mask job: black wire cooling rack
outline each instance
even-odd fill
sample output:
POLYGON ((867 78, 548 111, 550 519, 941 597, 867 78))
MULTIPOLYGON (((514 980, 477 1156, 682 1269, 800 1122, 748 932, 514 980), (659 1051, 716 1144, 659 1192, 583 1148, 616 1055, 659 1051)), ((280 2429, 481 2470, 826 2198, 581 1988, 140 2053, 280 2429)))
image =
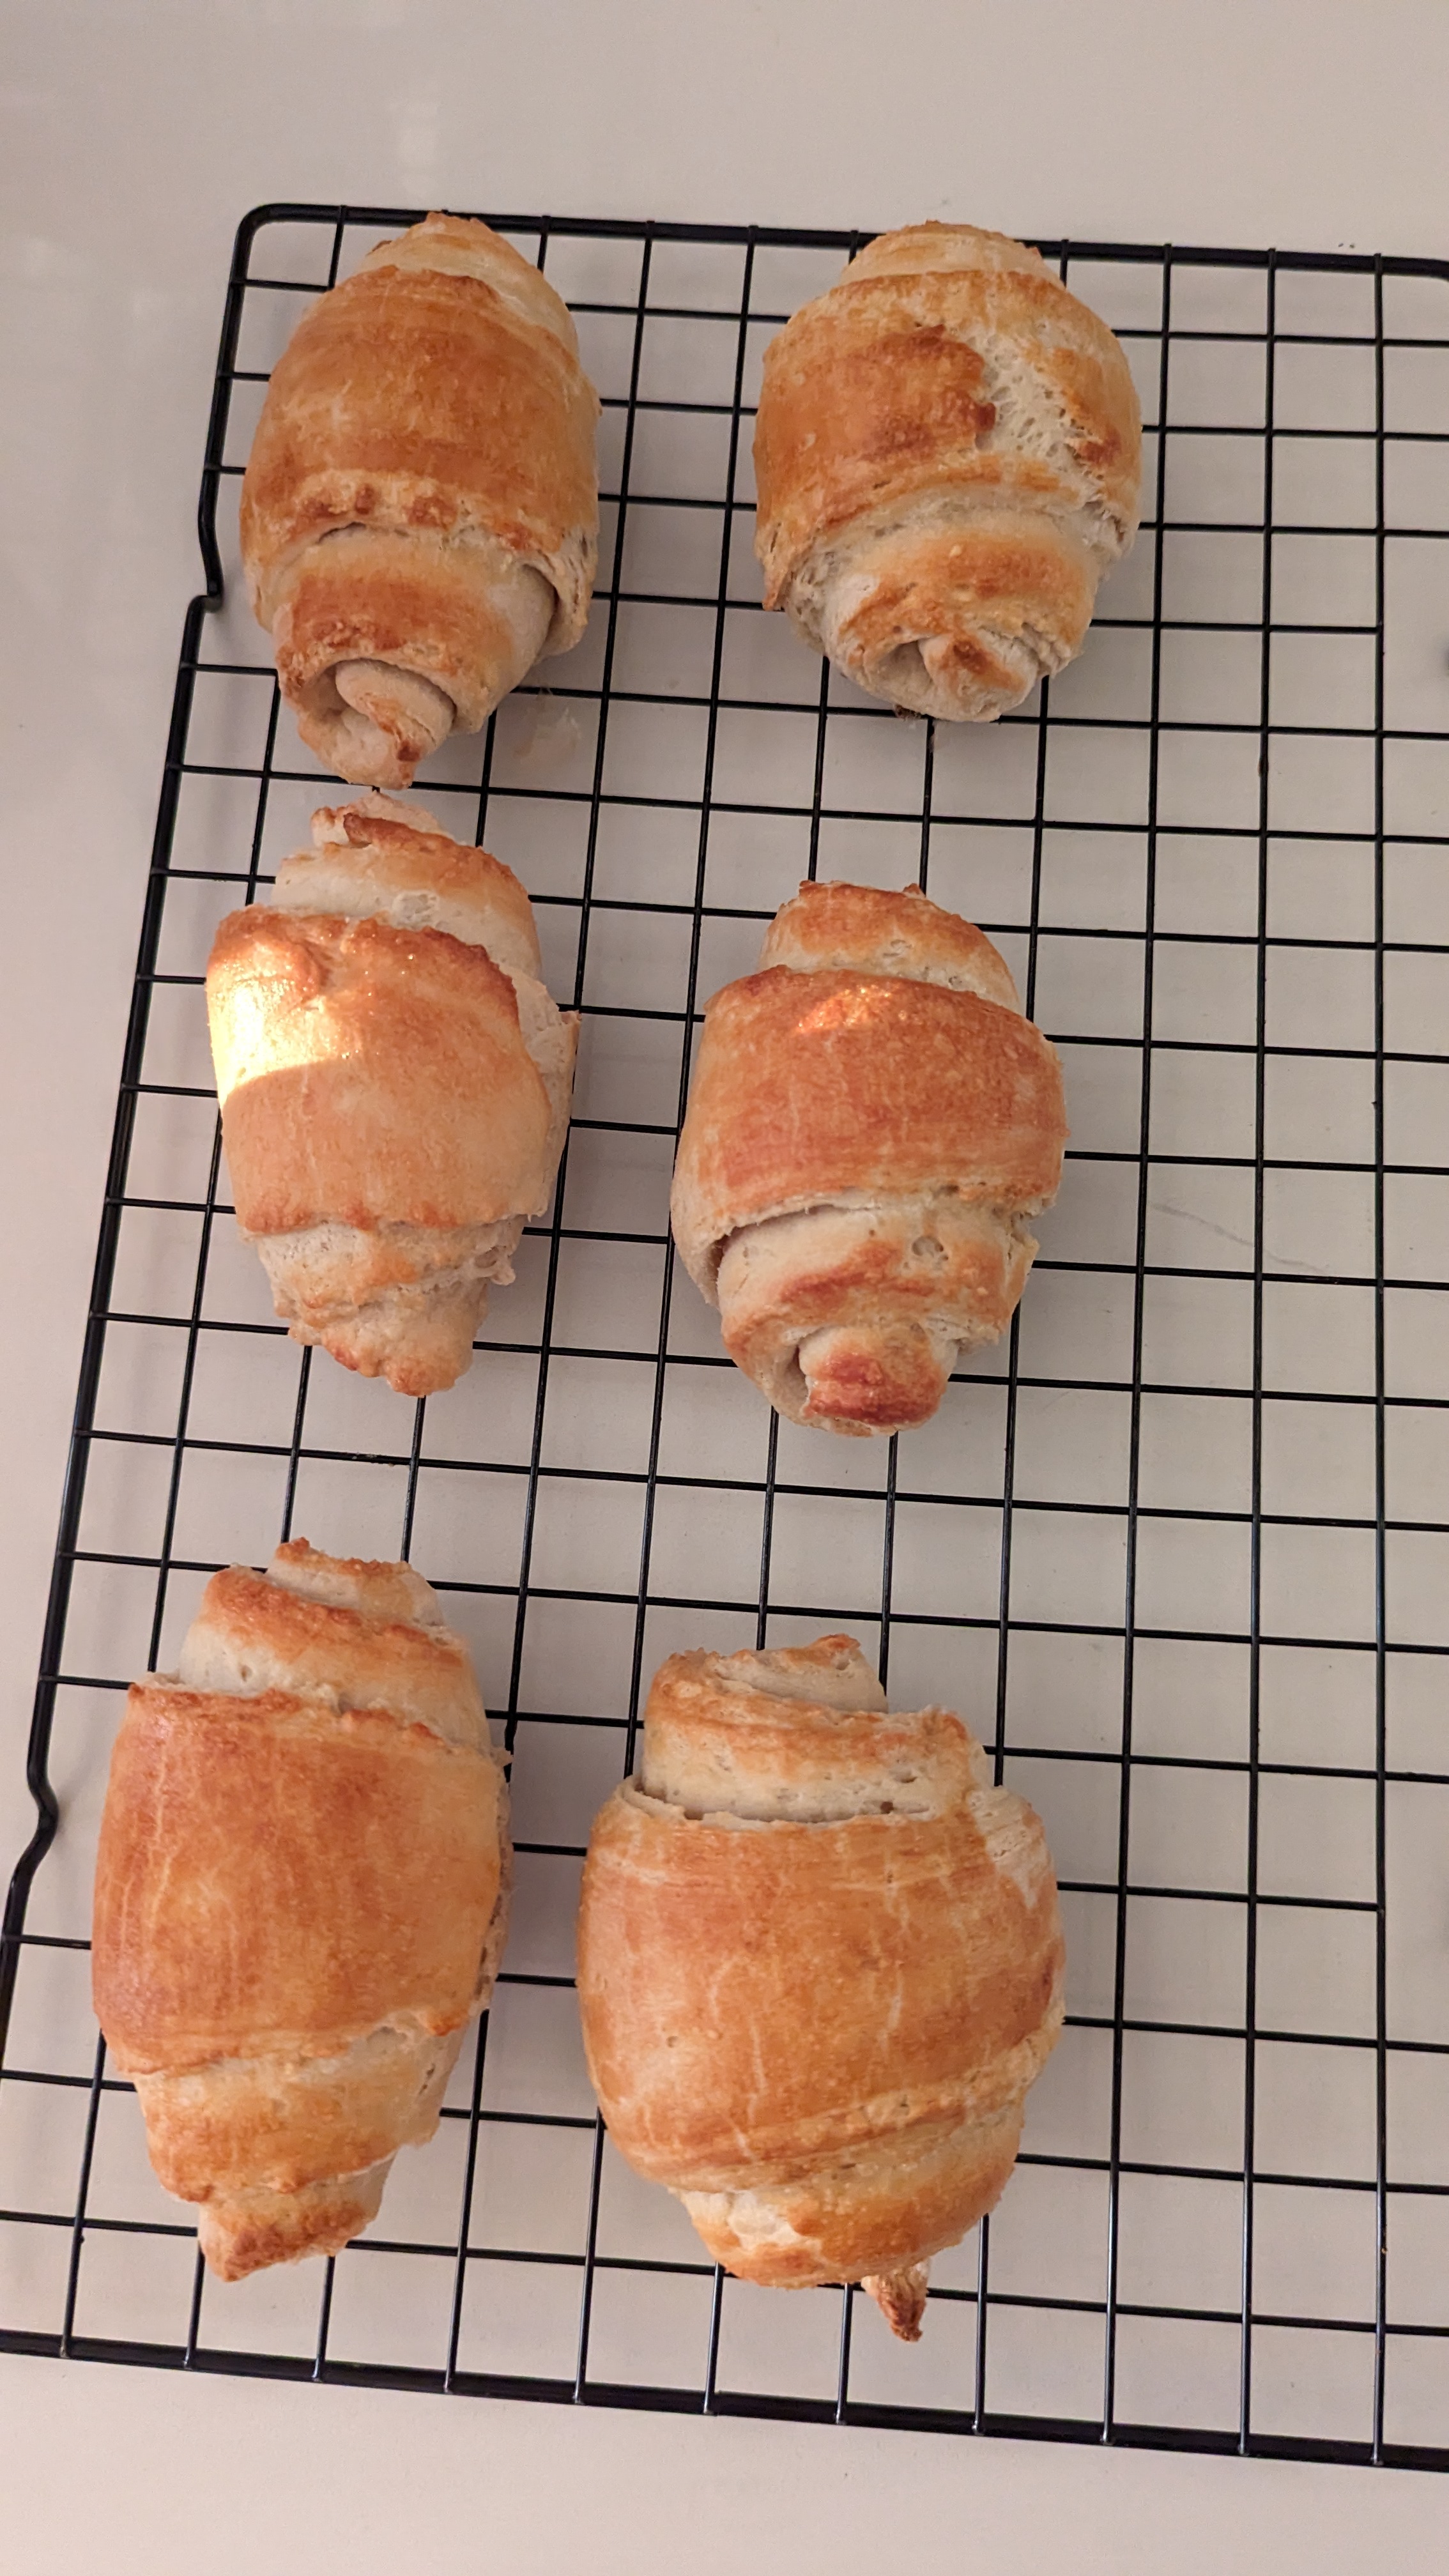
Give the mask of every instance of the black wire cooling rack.
POLYGON ((495 217, 570 298, 604 403, 605 547, 589 635, 471 741, 447 745, 418 796, 514 863, 536 898, 553 989, 585 1015, 577 1110, 551 1221, 531 1230, 460 1388, 415 1406, 288 1343, 226 1205, 199 982, 215 918, 258 892, 332 787, 301 752, 233 573, 236 485, 266 374, 302 306, 412 212, 272 205, 241 224, 229 286, 200 496, 205 587, 185 622, 28 1763, 40 1825, 12 1880, 0 1960, 0 2349, 471 2393, 1449 2466, 1449 1770, 1441 1711, 1449 1600, 1441 1447, 1449 1389, 1449 1172, 1436 1159, 1449 1087, 1445 539, 1449 534, 1449 263, 1051 243, 1043 248, 1127 345, 1148 421, 1144 527, 1076 666, 994 729, 899 722, 830 675, 758 601, 747 424, 764 341, 865 236, 495 217), (830 1627, 860 1634, 901 1702, 959 1706, 1048 1822, 1068 1917, 1071 2009, 1001 2210, 936 2270, 924 2342, 898 2347, 850 2292, 762 2293, 712 2273, 674 2202, 628 2175, 596 2122, 569 1995, 574 1884, 591 1814, 630 1757, 641 1684, 674 1647, 791 1640, 830 1627), (342 1553, 413 1554, 468 1635, 513 1751, 520 1890, 506 1969, 431 2147, 398 2160, 375 2231, 341 2257, 223 2289, 204 2280, 186 2213, 151 2180, 132 2090, 108 2076, 86 1996, 90 1865, 118 1692, 172 1655, 207 1572, 296 1530, 342 1553), (1065 1058, 1074 1144, 1010 1341, 957 1374, 937 1423, 886 1447, 782 1427, 721 1355, 714 1320, 670 1263, 665 1195, 700 1000, 753 961, 762 921, 814 872, 929 889, 992 930, 1065 1058))

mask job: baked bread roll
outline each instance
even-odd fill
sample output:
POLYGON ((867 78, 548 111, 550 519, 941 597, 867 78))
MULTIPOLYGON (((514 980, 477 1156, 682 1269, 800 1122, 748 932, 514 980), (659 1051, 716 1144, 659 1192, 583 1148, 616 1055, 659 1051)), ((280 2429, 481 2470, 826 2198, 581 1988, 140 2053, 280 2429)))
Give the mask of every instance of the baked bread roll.
POLYGON ((541 654, 566 651, 583 634, 596 566, 598 511, 594 440, 599 403, 581 368, 570 312, 539 271, 484 224, 437 214, 369 253, 359 270, 306 311, 272 376, 241 489, 241 552, 254 612, 273 637, 279 678, 305 743, 346 781, 401 787, 451 731, 474 732, 541 654))
POLYGON ((708 1005, 674 1176, 671 1211, 676 1244, 697 1286, 720 1309, 726 1350, 788 1419, 848 1434, 887 1433, 925 1421, 936 1410, 958 1355, 999 1336, 1016 1308, 1037 1246, 1025 1222, 1056 1195, 1066 1134, 1059 1061, 1052 1046, 1024 1016, 1006 964, 984 934, 909 887, 902 892, 807 882, 778 915, 764 941, 760 971, 724 988, 708 1005))
POLYGON ((1061 2029, 1064 1955, 1052 1869, 1039 1819, 1017 1795, 993 1784, 985 1756, 958 1718, 935 1709, 895 1716, 854 1640, 834 1635, 805 1648, 759 1653, 674 1655, 660 1669, 648 1698, 639 1773, 615 1792, 596 1819, 584 1873, 579 1930, 579 1992, 588 2064, 613 2141, 634 2169, 677 2193, 716 2262, 755 2284, 789 2287, 860 2281, 904 2339, 918 2335, 930 2256, 959 2240, 998 2199, 1016 2158, 1024 2097, 1061 2029))
POLYGON ((547 1206, 566 1130, 578 1023, 546 994, 530 901, 510 869, 483 850, 457 844, 429 814, 377 794, 313 816, 314 850, 282 861, 271 901, 228 915, 219 925, 206 977, 211 1038, 237 1222, 262 1255, 278 1310, 296 1340, 323 1345, 346 1365, 414 1396, 448 1387, 466 1369, 491 1282, 508 1282, 525 1219, 547 1206))
POLYGON ((113 1752, 98 1852, 92 1965, 95 2008, 115 2066, 136 2083, 154 2171, 168 2192, 199 2205, 200 2249, 223 2280, 309 2253, 334 2253, 372 2220, 396 2149, 431 2137, 464 2031, 490 1997, 505 1934, 510 1866, 506 1790, 465 1644, 445 1626, 432 1588, 408 1566, 331 1559, 298 1540, 278 1548, 267 1575, 234 1566, 209 1582, 174 1673, 134 1683, 113 1752))
POLYGON ((973 227, 928 223, 881 236, 850 262, 836 286, 799 310, 767 350, 756 426, 757 550, 765 570, 765 606, 784 607, 801 636, 861 688, 902 708, 945 719, 992 720, 1081 650, 1100 577, 1133 540, 1140 510, 1141 415, 1124 352, 1105 324, 1064 288, 1033 249, 973 227))

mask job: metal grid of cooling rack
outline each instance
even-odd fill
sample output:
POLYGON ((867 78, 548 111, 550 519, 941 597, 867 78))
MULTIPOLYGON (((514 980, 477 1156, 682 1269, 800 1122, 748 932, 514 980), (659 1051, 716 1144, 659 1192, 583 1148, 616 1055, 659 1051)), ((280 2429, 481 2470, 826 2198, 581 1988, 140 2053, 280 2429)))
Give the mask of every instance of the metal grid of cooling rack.
POLYGON ((1148 421, 1145 525, 1075 667, 995 729, 900 723, 834 678, 758 605, 747 424, 764 341, 863 236, 497 218, 569 297, 605 407, 603 568, 585 642, 433 763, 418 795, 513 862, 536 899, 553 989, 585 1014, 577 1108, 552 1218, 531 1231, 461 1387, 415 1407, 286 1341, 226 1206, 199 984, 214 919, 261 889, 329 787, 298 746, 235 580, 235 490, 265 376, 300 308, 409 213, 274 205, 241 225, 228 297, 200 502, 206 588, 185 625, 30 1754, 40 1826, 11 1886, 0 1965, 0 2349, 599 2402, 1449 2466, 1449 1764, 1441 1712, 1449 1559, 1439 1441, 1449 1396, 1449 1200, 1439 1143, 1449 1087, 1444 541, 1449 535, 1449 265, 1433 262, 1044 244, 1127 345, 1148 421), (674 2202, 628 2175, 596 2124, 569 1995, 574 1881, 591 1814, 630 1756, 641 1683, 676 1646, 794 1640, 830 1625, 876 1649, 898 1702, 959 1706, 1047 1820, 1064 1888, 1072 2007, 1002 2209, 936 2271, 924 2343, 901 2348, 849 2292, 762 2293, 712 2274, 674 2202), (90 1870, 108 1747, 127 1678, 170 1658, 206 1573, 297 1530, 340 1552, 413 1554, 466 1632, 514 1754, 519 1904, 499 1993, 428 2150, 399 2159, 375 2231, 341 2257, 223 2289, 204 2281, 185 2214, 150 2178, 131 2089, 108 2077, 85 1995, 90 1870), (781 1426, 733 1369, 667 1246, 667 1175, 701 998, 752 962, 762 920, 812 872, 928 888, 992 930, 1065 1058, 1074 1144, 1010 1342, 959 1372, 935 1425, 884 1447, 781 1426))

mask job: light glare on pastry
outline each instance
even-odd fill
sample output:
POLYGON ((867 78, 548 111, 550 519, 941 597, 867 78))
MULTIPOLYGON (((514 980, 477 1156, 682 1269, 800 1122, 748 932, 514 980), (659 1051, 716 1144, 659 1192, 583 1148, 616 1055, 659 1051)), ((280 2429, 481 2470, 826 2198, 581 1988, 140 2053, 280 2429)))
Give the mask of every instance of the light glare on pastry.
POLYGON ((282 860, 271 900, 230 915, 220 923, 207 973, 207 1007, 237 1225, 259 1249, 278 1311, 298 1341, 323 1345, 344 1364, 415 1396, 449 1387, 467 1366, 492 1283, 507 1283, 526 1219, 547 1206, 566 1132, 577 1026, 547 995, 529 897, 510 870, 487 852, 456 843, 429 813, 376 794, 313 817, 314 851, 282 860))

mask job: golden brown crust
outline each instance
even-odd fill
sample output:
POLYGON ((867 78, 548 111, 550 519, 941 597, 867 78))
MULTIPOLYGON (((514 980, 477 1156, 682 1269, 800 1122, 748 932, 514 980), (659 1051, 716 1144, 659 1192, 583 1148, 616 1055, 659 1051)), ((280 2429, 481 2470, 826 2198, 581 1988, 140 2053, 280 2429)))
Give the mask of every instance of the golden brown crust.
POLYGON ((660 1668, 649 1691, 638 1784, 647 1797, 688 1815, 728 1813, 745 1820, 816 1822, 888 1807, 896 1814, 915 1813, 960 1803, 982 1780, 979 1750, 956 1717, 934 1710, 898 1716, 888 1713, 884 1692, 850 1637, 826 1637, 804 1648, 721 1656, 704 1650, 676 1654, 660 1668))
POLYGON ((809 547, 827 529, 927 489, 1106 506, 1124 527, 1135 521, 1140 477, 1140 424, 1131 379, 1120 346, 1105 325, 1040 265, 1036 273, 925 269, 909 275, 845 276, 833 290, 797 313, 767 353, 756 448, 762 540, 770 606, 809 547), (1059 408, 1065 456, 1060 464, 1023 449, 987 443, 998 422, 988 355, 998 343, 1035 372, 1059 408))
POLYGON ((1039 1823, 1023 1802, 984 1778, 979 1751, 958 1719, 935 1710, 905 1716, 804 1698, 762 1658, 672 1657, 649 1694, 640 1778, 616 1791, 595 1821, 585 1870, 579 1929, 579 1993, 589 2065, 613 2139, 635 2169, 679 2192, 715 2257, 748 2279, 781 2285, 902 2274, 966 2230, 1002 2187, 1014 2156, 1022 2098, 1060 2028, 1062 1949, 1054 1883, 1039 1823))
POLYGON ((1021 1004, 1009 968, 988 937, 975 926, 933 902, 915 885, 897 891, 833 881, 806 880, 781 908, 766 933, 759 960, 761 970, 784 965, 798 972, 846 970, 895 975, 965 991, 1019 1013, 1021 1004))
POLYGON ((727 1246, 716 1279, 725 1348, 779 1410, 804 1424, 863 1432, 890 1432, 920 1424, 936 1412, 957 1355, 999 1337, 1019 1303, 1037 1244, 1020 1222, 943 1190, 863 1208, 817 1210, 742 1227, 727 1246))
POLYGON ((491 1991, 506 1925, 509 1872, 506 1795, 463 1644, 445 1628, 435 1596, 410 1567, 327 1558, 300 1539, 279 1550, 269 1576, 234 1567, 213 1578, 182 1650, 180 1673, 133 1684, 115 1746, 98 1850, 92 1964, 95 2005, 116 2066, 136 2080, 153 2164, 166 2189, 200 2204, 202 2250, 224 2279, 311 2251, 333 2251, 374 2214, 393 2152, 432 2133, 463 2030, 491 1991))
POLYGON ((995 1865, 967 1802, 944 1816, 865 1815, 819 1823, 735 1823, 692 1816, 624 1788, 602 1810, 591 1839, 586 1896, 590 2064, 616 2142, 639 2171, 685 2188, 721 2190, 792 2179, 815 2154, 862 2147, 907 2126, 945 2124, 999 2110, 1019 2087, 1018 2051, 1029 2050, 1050 2006, 1059 1948, 1053 1908, 1031 1910, 995 1865), (708 2000, 699 1989, 706 1962, 716 1963, 708 2000))
POLYGON ((860 2286, 878 2305, 892 2332, 901 2340, 914 2342, 920 2339, 927 2297, 928 2265, 916 2263, 897 2273, 863 2276, 860 2286))
MULTIPOLYGON (((270 1583, 299 1598, 355 1612, 361 1622, 405 1623, 429 1633, 431 1640, 462 1651, 466 1661, 466 1650, 444 1625, 438 1598, 430 1586, 409 1563, 335 1557, 315 1548, 301 1536, 276 1547, 265 1577, 258 1577, 251 1568, 228 1568, 212 1579, 203 1595, 202 1613, 214 1596, 223 1599, 231 1578, 238 1575, 270 1583)), ((279 1616, 286 1616, 284 1603, 274 1604, 279 1616)))
POLYGON ((807 638, 874 694, 947 718, 994 716, 1080 648, 1099 575, 1135 532, 1140 486, 1140 414, 1127 363, 1112 333, 1025 248, 971 228, 921 225, 872 243, 826 294, 800 309, 766 353, 755 441, 758 494, 757 548, 766 573, 766 606, 784 606, 807 638))
POLYGON ((405 541, 392 529, 359 524, 299 551, 289 560, 270 623, 279 679, 304 741, 335 774, 384 788, 407 787, 417 766, 451 730, 474 731, 536 660, 541 640, 523 655, 517 585, 500 579, 492 541, 421 531, 405 541), (359 661, 415 674, 446 699, 442 709, 425 696, 422 714, 407 699, 395 715, 379 704, 366 710, 389 736, 391 751, 367 762, 365 778, 334 677, 340 668, 359 661))
POLYGON ((376 920, 292 915, 258 905, 222 919, 206 977, 213 1049, 237 1219, 247 1233, 269 1235, 329 1222, 366 1230, 392 1223, 442 1229, 482 1223, 542 1204, 550 1181, 544 1160, 551 1115, 543 1081, 523 1042, 514 987, 485 951, 434 930, 398 930, 376 920))
POLYGON ((1066 666, 1084 642, 1095 598, 1096 572, 1084 548, 1053 521, 1005 512, 981 517, 966 530, 954 525, 865 529, 850 549, 851 578, 823 601, 819 637, 808 635, 858 684, 910 711, 948 719, 988 720, 1021 701, 1038 678, 1066 666))
MULTIPOLYGON (((921 2307, 930 2258, 961 2240, 996 2203, 1009 2180, 1019 2145, 1022 2116, 1018 2100, 997 2112, 904 2132, 873 2146, 853 2149, 796 2177, 742 2189, 711 2192, 680 2191, 682 2201, 714 2261, 763 2287, 794 2288, 855 2279, 874 2296, 869 2283, 898 2276, 900 2269, 921 2274, 921 2307)), ((913 2341, 897 2300, 878 2299, 894 2333, 913 2341)), ((1021 2079, 1023 2086, 1033 2078, 1056 2035, 1055 2019, 1021 2079)))
POLYGON ((929 219, 877 235, 853 256, 842 276, 857 282, 867 277, 958 270, 1039 276, 1045 266, 1038 251, 1012 237, 987 229, 929 219))
POLYGON ((473 937, 506 972, 542 977, 542 963, 531 901, 514 871, 486 849, 459 843, 419 807, 401 807, 386 795, 375 793, 342 806, 317 810, 312 819, 313 851, 289 855, 278 868, 275 900, 293 911, 397 918, 398 911, 424 903, 435 917, 426 924, 473 937), (345 905, 334 900, 330 889, 346 885, 351 898, 345 905), (330 888, 325 900, 315 895, 319 883, 330 888))
POLYGON ((498 1890, 497 1771, 491 1755, 453 1744, 384 1710, 335 1710, 315 1698, 273 1689, 244 1697, 192 1691, 152 1679, 133 1685, 114 1752, 96 1877, 96 2009, 123 2072, 179 2070, 238 2053, 334 2054, 387 2019, 437 2034, 462 2026, 472 2005, 483 1941, 498 1890))
POLYGON ((292 551, 334 530, 357 526, 450 535, 476 529, 547 573, 558 567, 561 618, 572 642, 581 629, 587 589, 564 568, 568 539, 597 522, 592 447, 598 402, 572 357, 552 332, 534 326, 478 277, 431 268, 367 267, 323 296, 304 315, 274 371, 244 480, 241 543, 264 624, 276 608, 276 584, 292 551))
POLYGON ((1017 1013, 968 993, 894 976, 836 970, 805 974, 772 967, 725 988, 709 1003, 675 1178, 675 1240, 698 1282, 710 1283, 724 1240, 738 1228, 768 1216, 863 1196, 949 1189, 966 1202, 1028 1211, 1047 1202, 1058 1184, 1064 1126, 1059 1065, 1049 1042, 1017 1013))
POLYGON ((971 295, 958 284, 927 294, 915 280, 874 287, 844 283, 797 314, 768 351, 755 441, 761 557, 766 569, 766 607, 778 605, 792 573, 817 537, 859 514, 926 488, 962 482, 1016 485, 1011 460, 983 458, 979 441, 995 424, 995 407, 985 398, 985 361, 948 326, 965 317, 951 312, 971 295))
POLYGON ((226 1568, 210 1579, 183 1648, 178 1672, 189 1689, 247 1692, 278 1689, 328 1698, 341 1710, 377 1709, 477 1750, 487 1743, 486 1723, 468 1650, 461 1638, 437 1624, 419 1625, 417 1609, 402 1602, 386 1578, 411 1568, 359 1567, 347 1599, 321 1600, 293 1588, 317 1563, 314 1551, 279 1548, 270 1577, 242 1567, 226 1568))
POLYGON ((450 726, 473 731, 542 650, 565 651, 583 632, 594 573, 598 520, 594 444, 598 400, 578 364, 572 321, 545 280, 483 224, 433 216, 370 258, 305 313, 272 376, 243 483, 240 533, 244 566, 258 619, 276 635, 279 675, 308 742, 344 776, 396 787, 450 726), (423 696, 387 674, 428 683, 423 696))
POLYGON ((381 269, 421 270, 464 275, 489 285, 502 301, 532 325, 552 334, 571 357, 578 358, 578 337, 569 308, 539 268, 506 239, 478 219, 434 211, 407 232, 376 245, 360 265, 365 273, 381 269))

